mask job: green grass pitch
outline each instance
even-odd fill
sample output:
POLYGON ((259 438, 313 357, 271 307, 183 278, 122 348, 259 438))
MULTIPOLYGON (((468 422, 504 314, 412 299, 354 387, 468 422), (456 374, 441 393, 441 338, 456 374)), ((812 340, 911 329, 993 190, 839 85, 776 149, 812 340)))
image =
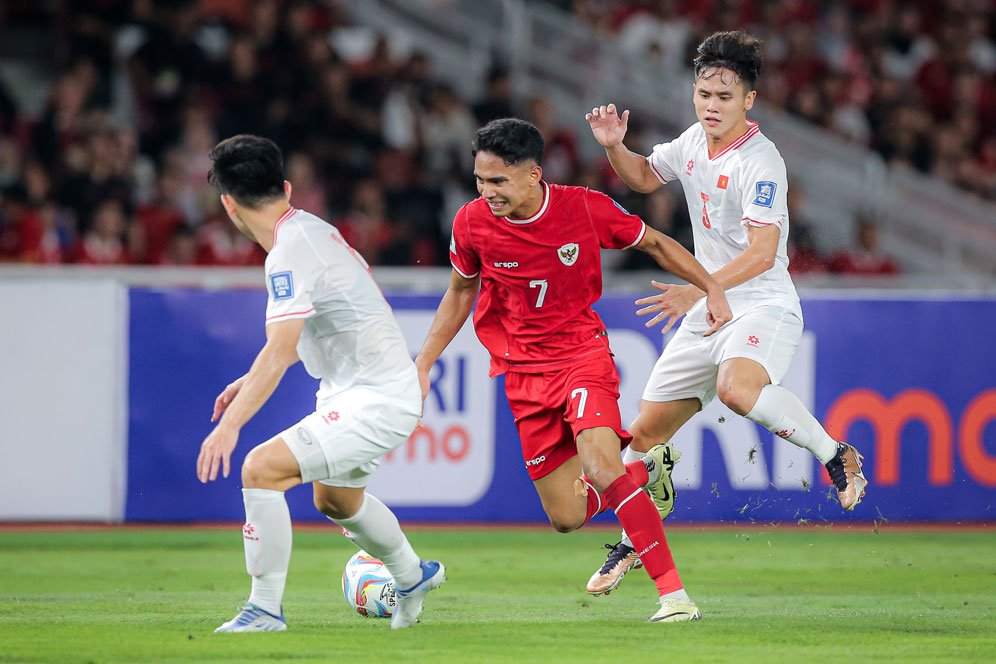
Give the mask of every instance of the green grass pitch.
POLYGON ((609 597, 591 598, 582 591, 586 579, 602 559, 601 544, 614 540, 616 532, 602 529, 565 535, 539 529, 411 529, 411 540, 423 556, 440 558, 447 566, 449 582, 428 597, 421 624, 393 633, 387 620, 364 619, 348 609, 338 588, 342 567, 354 548, 335 529, 297 531, 284 608, 290 631, 281 634, 215 635, 212 628, 231 617, 249 589, 238 526, 213 529, 118 529, 59 532, 0 532, 0 662, 157 662, 161 661, 438 662, 803 662, 807 661, 996 662, 996 530, 918 532, 867 526, 819 528, 788 525, 719 530, 672 528, 668 534, 687 587, 705 614, 701 622, 665 625, 644 622, 655 609, 656 592, 643 571, 637 570, 609 597))

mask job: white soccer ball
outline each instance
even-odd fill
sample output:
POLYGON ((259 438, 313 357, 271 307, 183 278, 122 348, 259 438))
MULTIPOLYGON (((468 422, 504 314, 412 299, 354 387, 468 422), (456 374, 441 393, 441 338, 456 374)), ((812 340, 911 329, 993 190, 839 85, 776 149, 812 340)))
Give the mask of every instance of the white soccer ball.
POLYGON ((387 618, 392 615, 396 602, 394 579, 381 560, 362 550, 352 556, 346 564, 342 578, 342 590, 347 603, 362 616, 371 617, 387 618))

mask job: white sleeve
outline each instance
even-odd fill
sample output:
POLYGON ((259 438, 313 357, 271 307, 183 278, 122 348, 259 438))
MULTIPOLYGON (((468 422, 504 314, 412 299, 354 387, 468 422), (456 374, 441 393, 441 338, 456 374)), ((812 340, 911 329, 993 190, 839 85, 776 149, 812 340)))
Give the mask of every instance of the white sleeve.
POLYGON ((780 228, 784 228, 788 219, 787 198, 788 181, 784 162, 778 153, 758 155, 745 164, 741 181, 742 224, 746 225, 761 226, 776 225, 780 228))
POLYGON ((655 145, 651 153, 647 158, 648 163, 653 173, 661 182, 665 184, 678 178, 680 159, 678 139, 675 139, 667 143, 663 143, 655 145))
POLYGON ((312 294, 320 266, 313 250, 305 243, 294 242, 299 239, 285 232, 281 245, 275 247, 267 257, 265 269, 268 298, 266 313, 266 324, 296 318, 306 318, 314 314, 315 310, 312 294))

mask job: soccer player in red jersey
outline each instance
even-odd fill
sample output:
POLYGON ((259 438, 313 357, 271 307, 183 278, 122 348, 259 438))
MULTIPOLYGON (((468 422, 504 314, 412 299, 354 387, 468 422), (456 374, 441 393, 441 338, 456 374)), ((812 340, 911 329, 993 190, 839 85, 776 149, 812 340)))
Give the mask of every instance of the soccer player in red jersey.
MULTIPOLYGON (((661 595, 661 606, 650 621, 675 622, 700 618, 698 609, 685 592, 666 541, 660 514, 642 487, 647 485, 659 506, 668 463, 662 449, 647 462, 622 463, 620 452, 632 438, 622 427, 618 406, 619 382, 604 323, 591 307, 602 293, 600 250, 637 248, 650 254, 663 268, 706 291, 711 335, 732 316, 723 291, 689 252, 598 191, 544 182, 542 175, 543 140, 537 128, 528 122, 508 118, 493 121, 477 131, 474 143, 475 177, 480 197, 463 206, 455 215, 450 252, 453 274, 416 361, 424 397, 429 388, 429 369, 461 328, 477 301, 474 323, 477 335, 491 355, 491 377, 505 373, 506 393, 520 437, 525 465, 553 527, 562 533, 575 530, 606 508, 613 508, 661 595)), ((674 311, 678 318, 683 304, 676 301, 674 311)))

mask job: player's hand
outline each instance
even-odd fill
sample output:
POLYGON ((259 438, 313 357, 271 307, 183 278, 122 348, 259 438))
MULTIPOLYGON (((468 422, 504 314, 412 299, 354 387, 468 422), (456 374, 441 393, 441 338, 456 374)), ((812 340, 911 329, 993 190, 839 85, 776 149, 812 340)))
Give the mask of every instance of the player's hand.
POLYGON ((620 116, 617 111, 616 106, 611 103, 606 106, 594 107, 585 117, 597 142, 605 148, 610 148, 622 143, 628 128, 629 110, 624 110, 620 116))
POLYGON ((211 421, 215 423, 224 412, 238 393, 244 383, 246 376, 242 376, 228 385, 215 400, 211 421))
POLYGON ((710 327, 702 336, 710 336, 720 329, 720 327, 732 319, 732 312, 724 292, 721 288, 707 294, 706 307, 707 307, 706 320, 710 327))
MULTIPOLYGON (((417 364, 418 378, 421 391, 422 405, 423 403, 422 414, 424 417, 424 404, 430 388, 431 383, 429 377, 429 372, 430 368, 421 366, 417 364)), ((421 416, 416 424, 416 428, 420 428, 423 426, 421 416)))
POLYGON ((220 424, 209 434, 202 444, 197 463, 197 477, 203 483, 217 479, 219 467, 221 468, 223 477, 227 478, 230 472, 231 456, 238 442, 239 431, 220 424))
POLYGON ((645 323, 645 327, 652 327, 657 324, 666 321, 662 329, 662 334, 668 332, 673 326, 695 303, 701 296, 702 292, 696 286, 686 285, 668 284, 652 281, 652 285, 662 292, 657 295, 650 296, 636 300, 635 304, 644 307, 636 311, 637 315, 643 316, 655 313, 657 314, 645 323))

